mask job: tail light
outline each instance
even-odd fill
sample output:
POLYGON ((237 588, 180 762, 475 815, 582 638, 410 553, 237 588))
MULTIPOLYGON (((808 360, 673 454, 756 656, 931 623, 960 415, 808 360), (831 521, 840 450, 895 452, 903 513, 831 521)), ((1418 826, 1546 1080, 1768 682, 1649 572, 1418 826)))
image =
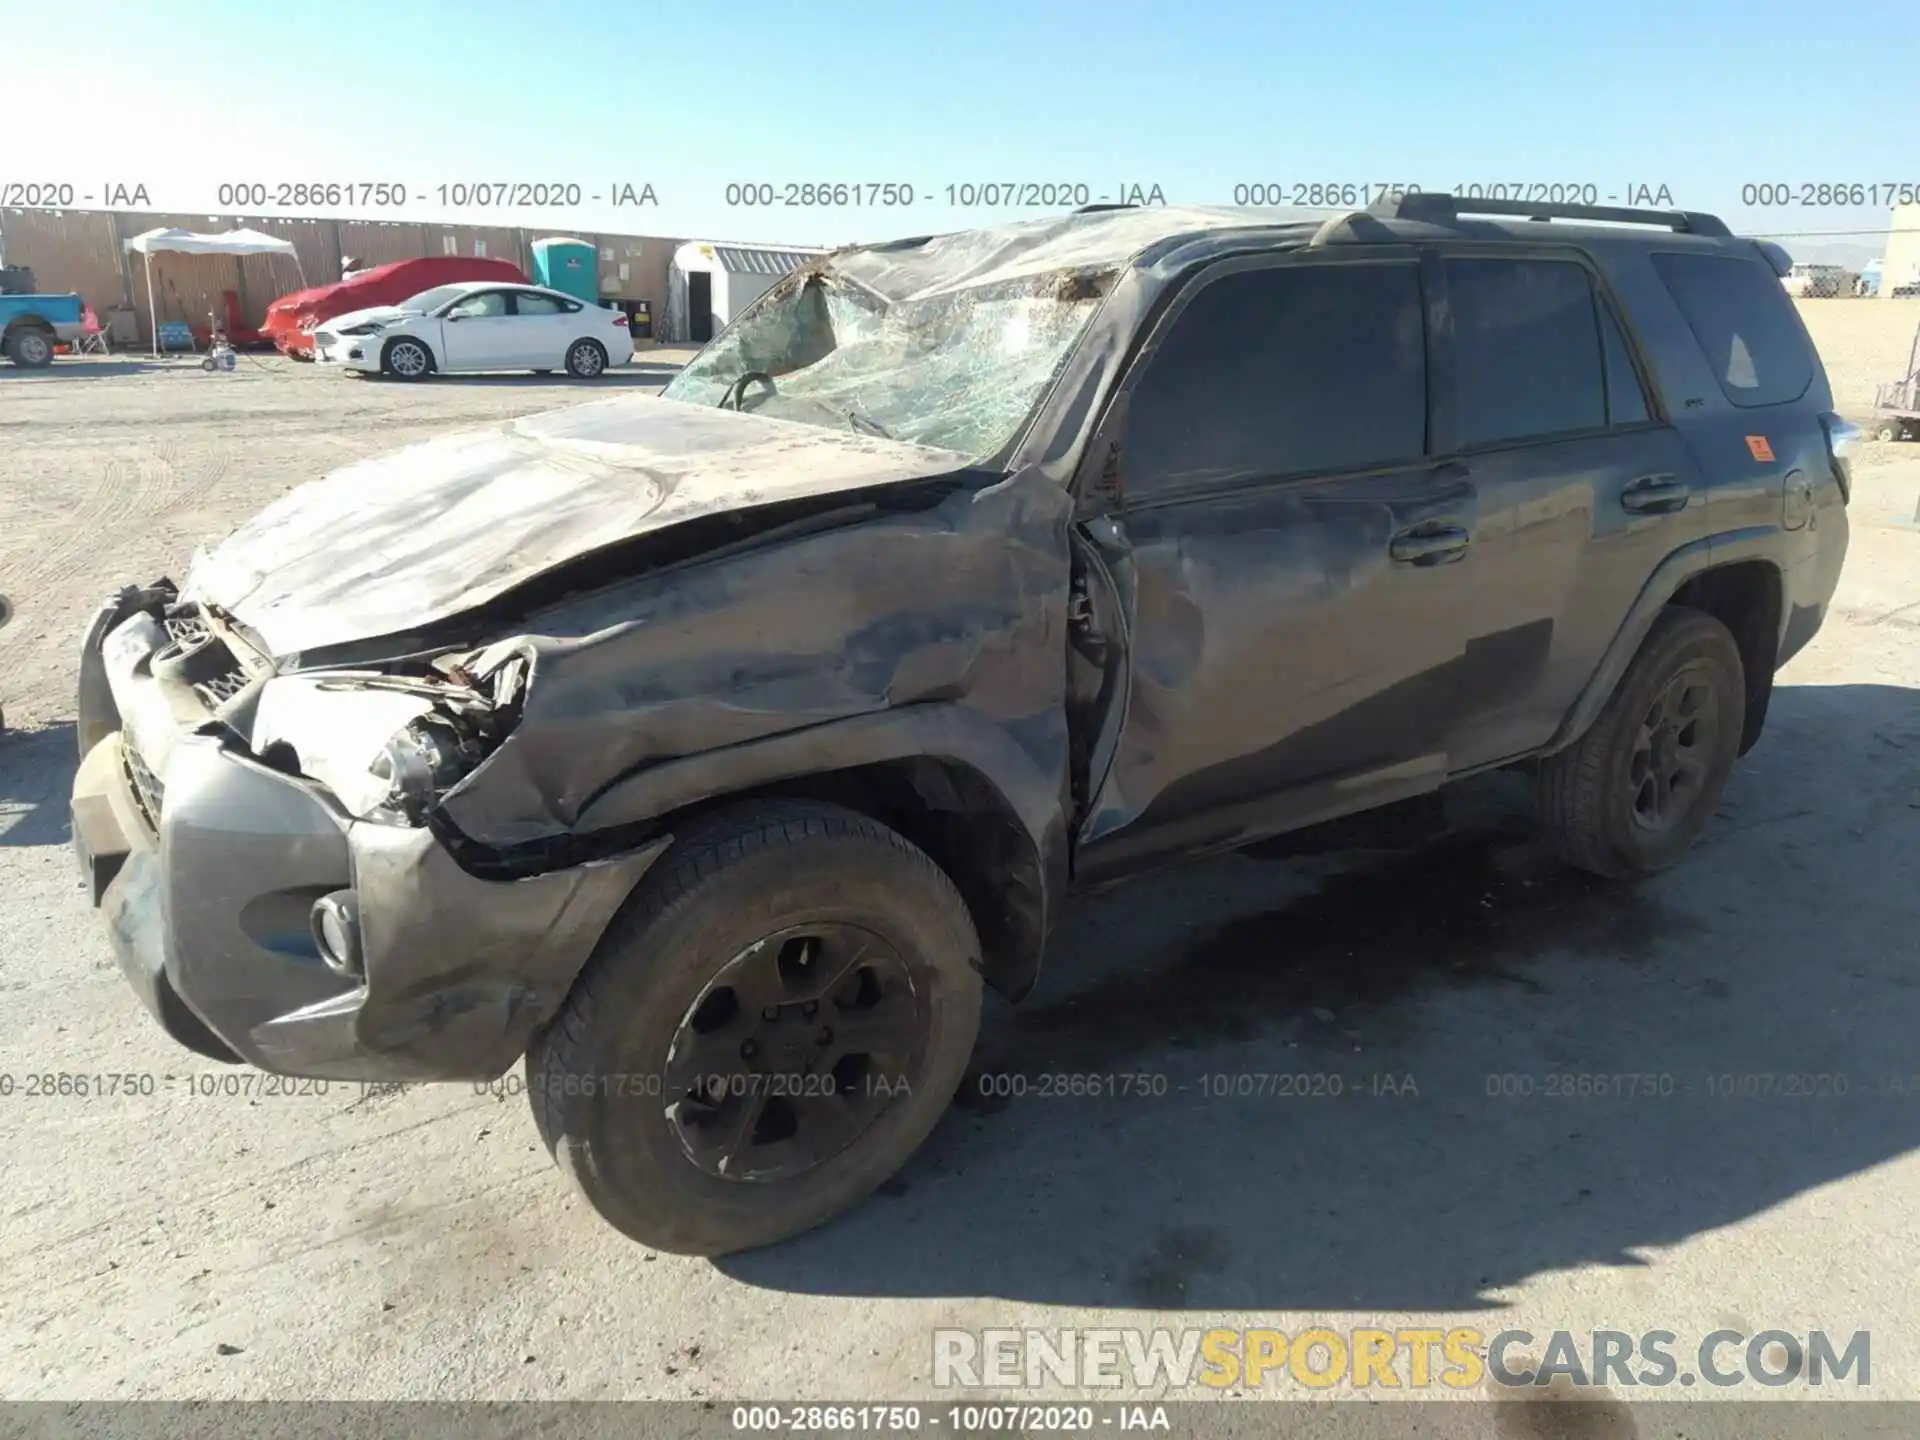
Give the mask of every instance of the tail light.
POLYGON ((1841 492, 1844 503, 1850 503, 1853 461, 1859 452, 1863 438, 1861 429, 1837 414, 1825 413, 1821 418, 1833 471, 1841 492))
POLYGON ((613 323, 616 327, 626 329, 629 323, 628 318, 623 312, 616 311, 614 314, 613 323))

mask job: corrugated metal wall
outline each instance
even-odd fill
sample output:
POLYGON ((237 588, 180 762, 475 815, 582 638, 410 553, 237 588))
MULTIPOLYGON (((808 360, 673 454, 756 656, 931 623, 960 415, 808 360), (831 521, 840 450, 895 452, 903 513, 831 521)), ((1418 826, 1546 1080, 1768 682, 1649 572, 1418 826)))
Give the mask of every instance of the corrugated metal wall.
POLYGON ((249 227, 294 241, 300 264, 281 256, 224 257, 165 254, 154 256, 153 268, 160 318, 204 326, 210 311, 224 318, 223 290, 236 290, 246 324, 258 326, 272 300, 302 286, 327 284, 339 278, 342 258, 351 255, 367 266, 429 255, 484 255, 511 260, 530 273, 532 240, 554 234, 576 234, 599 251, 602 295, 651 302, 656 317, 665 311, 668 264, 680 240, 657 237, 426 223, 269 218, 130 212, 0 209, 0 249, 9 263, 31 266, 41 287, 50 292, 76 292, 101 315, 124 305, 136 308, 141 342, 150 342, 144 258, 124 255, 123 240, 161 226, 207 232, 249 227))
POLYGON ((530 238, 526 232, 515 228, 434 224, 423 227, 427 233, 426 246, 420 254, 474 256, 507 259, 528 272, 531 263, 530 238))
POLYGON ((100 314, 129 299, 113 212, 58 212, 17 209, 0 210, 0 246, 10 263, 32 267, 38 285, 48 293, 79 292, 100 314))
POLYGON ((315 277, 314 284, 324 284, 339 278, 341 263, 351 255, 367 268, 427 254, 425 227, 415 223, 342 221, 335 224, 337 249, 331 269, 324 278, 315 277))

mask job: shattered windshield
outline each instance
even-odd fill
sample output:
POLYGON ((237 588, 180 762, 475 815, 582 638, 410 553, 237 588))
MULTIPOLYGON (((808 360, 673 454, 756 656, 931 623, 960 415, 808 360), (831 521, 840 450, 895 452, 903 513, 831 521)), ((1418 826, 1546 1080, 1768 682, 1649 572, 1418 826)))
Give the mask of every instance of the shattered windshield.
POLYGON ((994 455, 1013 439, 1111 286, 1112 269, 1055 272, 891 300, 826 262, 789 277, 687 366, 662 393, 665 398, 876 435, 959 452, 977 460, 994 455))

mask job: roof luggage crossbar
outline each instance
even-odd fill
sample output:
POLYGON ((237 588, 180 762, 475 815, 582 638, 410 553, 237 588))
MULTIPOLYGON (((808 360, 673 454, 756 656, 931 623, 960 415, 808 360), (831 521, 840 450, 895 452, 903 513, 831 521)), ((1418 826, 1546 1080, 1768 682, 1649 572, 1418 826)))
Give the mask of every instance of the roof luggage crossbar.
POLYGON ((1368 207, 1366 213, 1380 219, 1448 223, 1462 216, 1516 216, 1539 221, 1562 219, 1657 225, 1679 233, 1727 239, 1732 233, 1719 217, 1701 212, 1594 205, 1469 198, 1438 192, 1410 192, 1386 195, 1368 207))

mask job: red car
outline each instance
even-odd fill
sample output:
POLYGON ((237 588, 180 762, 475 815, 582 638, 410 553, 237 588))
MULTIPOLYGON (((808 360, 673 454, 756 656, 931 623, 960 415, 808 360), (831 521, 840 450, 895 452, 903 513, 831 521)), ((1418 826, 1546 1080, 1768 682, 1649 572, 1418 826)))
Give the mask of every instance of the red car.
POLYGON ((300 290, 277 299, 269 306, 260 332, 283 353, 298 359, 312 359, 312 331, 321 321, 359 309, 393 305, 432 288, 454 282, 495 280, 505 283, 528 283, 528 277, 513 262, 492 257, 428 256, 381 265, 332 284, 300 290))

